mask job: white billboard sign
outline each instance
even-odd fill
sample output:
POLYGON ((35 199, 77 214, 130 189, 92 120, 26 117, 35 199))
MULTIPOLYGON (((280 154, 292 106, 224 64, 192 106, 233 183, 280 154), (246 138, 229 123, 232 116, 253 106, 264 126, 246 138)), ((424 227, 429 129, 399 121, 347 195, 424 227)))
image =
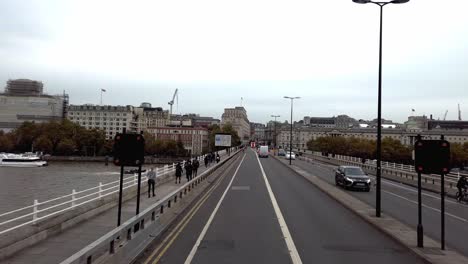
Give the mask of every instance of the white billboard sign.
POLYGON ((221 134, 216 134, 215 137, 215 146, 226 147, 231 147, 231 135, 221 134))

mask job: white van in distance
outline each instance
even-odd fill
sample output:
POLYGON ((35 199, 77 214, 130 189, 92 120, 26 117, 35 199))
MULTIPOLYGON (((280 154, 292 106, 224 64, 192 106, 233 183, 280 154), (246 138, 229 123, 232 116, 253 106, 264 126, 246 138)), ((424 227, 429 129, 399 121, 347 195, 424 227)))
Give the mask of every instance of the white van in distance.
POLYGON ((269 151, 268 146, 260 146, 259 151, 258 153, 259 157, 263 157, 268 158, 269 154, 269 151))

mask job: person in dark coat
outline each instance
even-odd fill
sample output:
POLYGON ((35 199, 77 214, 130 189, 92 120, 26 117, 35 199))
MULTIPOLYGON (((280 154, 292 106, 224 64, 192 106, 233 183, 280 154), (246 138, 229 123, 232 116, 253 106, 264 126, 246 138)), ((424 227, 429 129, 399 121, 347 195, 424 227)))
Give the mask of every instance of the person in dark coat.
POLYGON ((185 169, 186 173, 187 181, 190 181, 192 178, 192 171, 193 167, 190 160, 188 160, 185 165, 185 169))
POLYGON ((155 173, 154 168, 151 168, 149 172, 147 173, 148 185, 148 198, 150 198, 152 192, 153 198, 155 195, 155 190, 156 172, 155 173))
POLYGON ((183 171, 183 169, 179 161, 176 166, 175 172, 176 180, 175 182, 176 184, 181 183, 181 178, 183 171))
POLYGON ((208 164, 209 160, 208 155, 205 155, 204 160, 205 167, 208 167, 208 164))
POLYGON ((194 159, 193 164, 192 162, 193 166, 193 177, 196 177, 197 176, 197 172, 199 167, 199 163, 198 159, 194 159))
POLYGON ((462 198, 463 194, 463 190, 466 190, 468 183, 465 176, 461 176, 457 183, 458 194, 457 199, 460 200, 462 198))

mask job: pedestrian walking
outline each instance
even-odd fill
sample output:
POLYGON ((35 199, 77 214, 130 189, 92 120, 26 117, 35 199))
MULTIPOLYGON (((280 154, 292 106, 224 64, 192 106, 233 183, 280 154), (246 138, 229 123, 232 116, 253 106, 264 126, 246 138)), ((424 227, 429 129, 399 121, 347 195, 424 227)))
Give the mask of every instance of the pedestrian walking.
POLYGON ((147 173, 148 183, 148 198, 150 198, 152 192, 153 198, 155 195, 155 189, 156 171, 155 173, 154 168, 151 168, 149 172, 147 173))
POLYGON ((220 161, 220 157, 218 153, 216 155, 216 163, 219 163, 220 161))
POLYGON ((175 173, 176 171, 175 177, 176 175, 176 180, 175 182, 176 184, 181 183, 181 178, 183 171, 183 169, 179 161, 176 166, 175 173))
POLYGON ((192 168, 193 168, 190 160, 189 159, 186 163, 185 168, 187 181, 190 181, 192 177, 192 168))
POLYGON ((193 162, 193 173, 192 171, 193 177, 196 177, 197 176, 197 172, 200 164, 199 163, 198 159, 195 159, 193 162))
POLYGON ((204 159, 204 163, 206 168, 208 167, 208 164, 209 160, 208 155, 205 155, 204 159))

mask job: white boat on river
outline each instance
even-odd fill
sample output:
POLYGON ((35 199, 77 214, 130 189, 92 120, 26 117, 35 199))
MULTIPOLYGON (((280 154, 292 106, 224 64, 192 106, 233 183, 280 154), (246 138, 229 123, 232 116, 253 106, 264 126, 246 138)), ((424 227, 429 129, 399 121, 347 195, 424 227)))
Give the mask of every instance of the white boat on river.
POLYGON ((48 165, 47 161, 45 161, 41 160, 41 158, 34 154, 18 154, 4 153, 0 153, 0 166, 5 167, 37 167, 46 166, 48 165))

